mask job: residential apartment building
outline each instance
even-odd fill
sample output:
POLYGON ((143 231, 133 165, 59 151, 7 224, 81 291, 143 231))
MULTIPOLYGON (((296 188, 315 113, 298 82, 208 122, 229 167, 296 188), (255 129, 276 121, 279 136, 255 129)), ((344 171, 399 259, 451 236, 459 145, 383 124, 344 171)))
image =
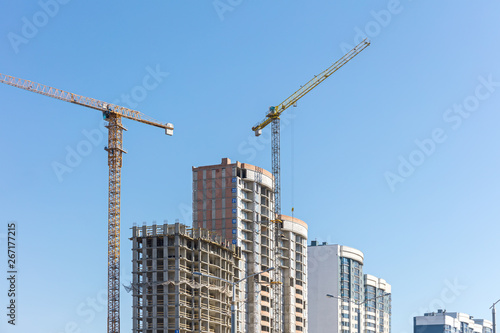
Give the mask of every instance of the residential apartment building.
POLYGON ((364 299, 366 303, 364 305, 364 314, 363 318, 365 322, 363 327, 365 328, 364 333, 391 333, 391 295, 386 295, 391 293, 391 286, 384 280, 368 274, 364 274, 364 299))
POLYGON ((235 270, 235 279, 239 280, 272 267, 282 270, 281 281, 275 281, 275 271, 250 278, 239 284, 236 298, 240 301, 237 314, 237 332, 244 333, 273 332, 279 327, 282 332, 292 333, 297 331, 306 333, 307 313, 305 301, 307 286, 306 282, 307 252, 307 225, 298 219, 282 216, 283 224, 280 235, 274 235, 273 208, 273 175, 266 170, 246 163, 234 162, 227 158, 223 158, 221 164, 193 167, 193 227, 198 228, 205 228, 218 233, 230 241, 233 245, 241 247, 242 257, 235 270), (274 283, 280 283, 281 295, 276 298, 272 289, 274 283), (280 300, 276 305, 274 299, 280 300), (281 311, 275 312, 279 306, 281 311))
POLYGON ((308 249, 308 268, 309 332, 314 333, 332 332, 353 333, 390 333, 391 327, 391 286, 384 280, 363 273, 364 254, 360 251, 350 247, 339 245, 330 245, 313 241, 308 249))
POLYGON ((438 310, 437 312, 425 313, 424 316, 420 316, 414 317, 414 333, 489 333, 493 333, 493 325, 491 321, 480 319, 475 319, 471 316, 464 313, 450 312, 446 312, 446 310, 438 310))
POLYGON ((194 271, 232 281, 234 277, 235 268, 239 265, 241 252, 238 247, 228 243, 218 234, 203 229, 192 229, 184 225, 178 223, 172 224, 132 227, 133 261, 132 281, 133 301, 133 333, 177 333, 200 332, 231 333, 231 317, 232 285, 226 282, 193 274, 194 271))

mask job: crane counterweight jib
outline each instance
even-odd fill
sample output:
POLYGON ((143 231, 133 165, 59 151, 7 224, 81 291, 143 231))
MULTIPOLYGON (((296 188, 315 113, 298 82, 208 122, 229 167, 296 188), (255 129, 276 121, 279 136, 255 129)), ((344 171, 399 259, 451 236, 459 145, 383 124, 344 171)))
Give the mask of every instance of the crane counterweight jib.
POLYGON ((173 132, 174 128, 173 124, 169 123, 167 123, 165 129, 165 134, 171 136, 173 135, 173 132))
POLYGON ((31 81, 14 77, 0 73, 0 82, 9 85, 26 90, 50 97, 91 108, 103 112, 106 120, 107 119, 106 112, 115 114, 122 117, 165 129, 167 135, 173 135, 174 126, 170 123, 164 124, 138 111, 110 103, 72 93, 38 83, 31 81))

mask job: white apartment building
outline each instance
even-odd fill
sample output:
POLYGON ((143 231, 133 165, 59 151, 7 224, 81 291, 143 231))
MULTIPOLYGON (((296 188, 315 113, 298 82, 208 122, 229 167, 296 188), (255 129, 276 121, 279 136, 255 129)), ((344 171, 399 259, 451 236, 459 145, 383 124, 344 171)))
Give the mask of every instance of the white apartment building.
POLYGON ((308 249, 308 294, 309 314, 308 329, 310 333, 323 333, 327 332, 344 333, 391 333, 391 286, 384 280, 371 275, 363 275, 364 254, 360 251, 350 247, 339 245, 330 245, 313 241, 308 249))
POLYGON ((492 333, 493 329, 493 325, 491 321, 480 319, 476 319, 469 315, 464 313, 450 312, 441 309, 436 312, 429 313, 425 313, 424 316, 420 316, 414 317, 414 333, 488 333, 492 333))

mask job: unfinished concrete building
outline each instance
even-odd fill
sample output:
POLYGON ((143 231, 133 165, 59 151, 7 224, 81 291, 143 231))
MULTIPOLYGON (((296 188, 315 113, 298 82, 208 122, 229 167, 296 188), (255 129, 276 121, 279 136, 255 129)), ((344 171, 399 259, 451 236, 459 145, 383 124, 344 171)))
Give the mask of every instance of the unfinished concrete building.
POLYGON ((306 287, 307 224, 299 220, 283 216, 284 222, 279 248, 279 256, 272 255, 276 245, 272 219, 273 205, 273 175, 268 171, 249 164, 237 162, 233 163, 227 158, 223 158, 221 164, 197 167, 193 167, 193 227, 198 228, 205 228, 218 233, 242 249, 242 257, 235 270, 235 279, 239 280, 246 276, 260 272, 269 268, 282 269, 282 281, 271 281, 272 274, 266 273, 238 284, 237 295, 238 306, 236 332, 243 333, 273 332, 274 308, 281 306, 283 332, 305 332, 307 312, 305 307, 306 287), (273 304, 273 282, 281 283, 283 295, 280 304, 273 304))
POLYGON ((307 332, 307 233, 308 227, 306 223, 299 219, 281 214, 281 219, 283 222, 283 227, 281 231, 279 247, 280 249, 280 261, 279 263, 283 270, 284 283, 283 286, 284 299, 282 313, 284 313, 284 333, 307 332))
POLYGON ((172 224, 132 227, 133 257, 133 333, 177 333, 198 332, 229 333, 231 329, 231 316, 230 307, 232 299, 232 289, 230 283, 193 274, 195 271, 232 281, 234 277, 234 269, 239 266, 241 252, 238 247, 228 243, 218 234, 197 228, 193 229, 181 224, 172 224))

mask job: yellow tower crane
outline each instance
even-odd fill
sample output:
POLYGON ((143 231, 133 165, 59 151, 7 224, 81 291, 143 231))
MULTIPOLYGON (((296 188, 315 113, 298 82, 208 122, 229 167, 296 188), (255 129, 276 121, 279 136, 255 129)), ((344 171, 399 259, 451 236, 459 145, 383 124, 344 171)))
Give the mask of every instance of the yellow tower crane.
POLYGON ((289 107, 296 104, 298 100, 304 96, 371 44, 365 39, 324 71, 317 75, 280 104, 279 105, 270 107, 265 119, 255 125, 252 129, 258 137, 263 129, 272 122, 271 130, 272 160, 272 172, 274 179, 273 189, 274 193, 274 212, 273 223, 274 221, 275 248, 273 252, 276 269, 273 272, 273 295, 273 299, 275 307, 273 310, 274 325, 273 323, 274 333, 283 333, 281 308, 282 302, 281 298, 282 294, 281 288, 282 274, 281 269, 277 261, 279 254, 280 229, 282 228, 281 211, 281 184, 280 175, 281 171, 280 162, 280 115, 289 107))
POLYGON ((172 136, 174 127, 171 123, 163 124, 137 111, 95 99, 78 95, 31 81, 6 75, 0 73, 0 82, 9 85, 57 99, 95 109, 102 112, 104 118, 108 123, 108 145, 105 149, 108 153, 109 179, 108 222, 108 306, 107 333, 120 333, 120 327, 120 207, 122 153, 126 153, 123 149, 123 130, 127 130, 122 124, 122 117, 165 129, 165 134, 172 136))

